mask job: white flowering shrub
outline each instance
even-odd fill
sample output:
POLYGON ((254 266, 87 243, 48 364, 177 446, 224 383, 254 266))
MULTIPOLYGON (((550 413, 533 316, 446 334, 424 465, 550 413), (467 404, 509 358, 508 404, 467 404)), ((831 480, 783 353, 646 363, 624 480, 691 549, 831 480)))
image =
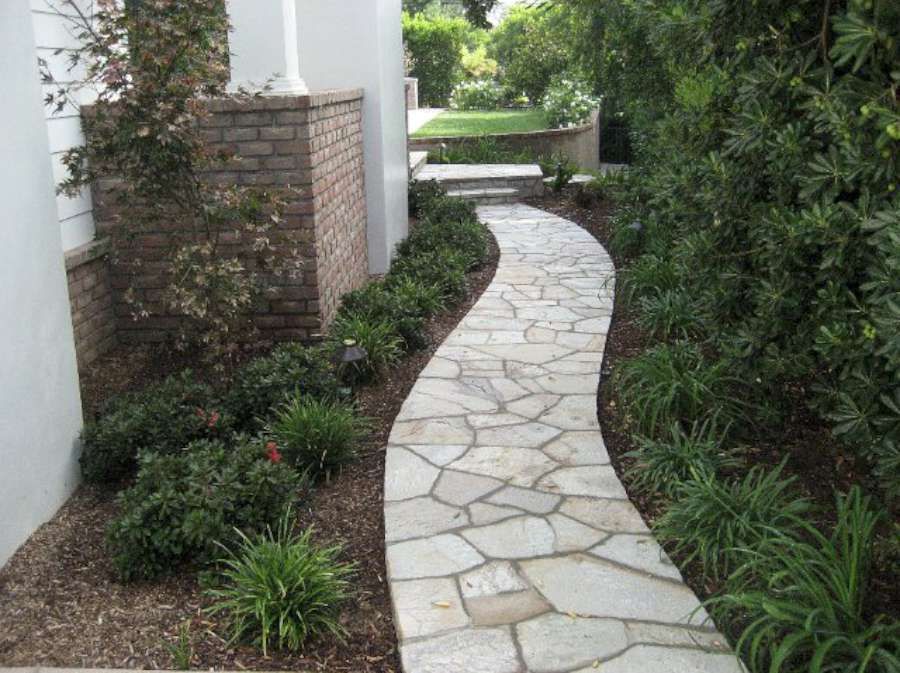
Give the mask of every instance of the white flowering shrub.
POLYGON ((467 81, 457 84, 453 91, 450 102, 450 107, 455 110, 465 111, 470 110, 490 110, 499 108, 503 97, 502 88, 493 79, 481 79, 479 80, 467 81))
POLYGON ((544 98, 543 106, 548 118, 550 128, 565 128, 578 125, 588 120, 591 114, 600 105, 600 98, 591 95, 589 87, 584 83, 574 79, 562 78, 551 84, 544 98))

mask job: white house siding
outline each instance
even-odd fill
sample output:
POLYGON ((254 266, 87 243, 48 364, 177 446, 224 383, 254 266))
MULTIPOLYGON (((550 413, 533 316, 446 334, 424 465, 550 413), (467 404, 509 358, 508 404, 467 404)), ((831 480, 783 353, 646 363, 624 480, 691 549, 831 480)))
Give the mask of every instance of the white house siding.
POLYGON ((47 131, 42 109, 29 0, 1 0, 0 5, 0 71, 3 75, 5 100, 0 109, 0 126, 15 131, 0 134, 0 283, 0 489, 0 566, 65 500, 77 484, 77 440, 82 421, 73 336, 60 232, 58 228, 47 131))
MULTIPOLYGON (((60 14, 45 0, 30 0, 37 57, 46 61, 53 76, 60 84, 77 80, 83 72, 83 66, 71 71, 68 59, 72 49, 77 46, 77 40, 70 27, 70 20, 60 14), (64 50, 57 54, 58 49, 64 50)), ((56 198, 57 216, 61 232, 63 251, 68 251, 93 240, 95 231, 90 192, 86 189, 75 198, 59 194, 56 198)), ((68 106, 63 111, 54 114, 53 108, 44 108, 52 170, 55 183, 61 182, 67 175, 62 162, 63 153, 70 148, 84 143, 78 111, 75 107, 68 106)), ((89 16, 92 12, 93 0, 78 0, 80 8, 89 16)), ((42 85, 43 94, 56 90, 59 85, 42 85)), ((55 6, 66 10, 57 0, 55 6)))

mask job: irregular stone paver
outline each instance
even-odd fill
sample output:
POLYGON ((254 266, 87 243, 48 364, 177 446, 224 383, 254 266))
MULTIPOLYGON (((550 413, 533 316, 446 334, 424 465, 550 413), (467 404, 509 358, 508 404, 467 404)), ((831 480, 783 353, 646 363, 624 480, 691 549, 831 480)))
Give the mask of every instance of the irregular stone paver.
POLYGON ((740 673, 741 667, 634 508, 611 466, 596 416, 596 391, 613 304, 614 268, 603 247, 577 225, 534 208, 516 205, 483 207, 478 214, 495 234, 502 252, 495 280, 423 371, 396 420, 387 449, 385 521, 389 578, 396 612, 402 661, 406 673, 569 673, 576 670, 633 673, 646 671, 740 673))

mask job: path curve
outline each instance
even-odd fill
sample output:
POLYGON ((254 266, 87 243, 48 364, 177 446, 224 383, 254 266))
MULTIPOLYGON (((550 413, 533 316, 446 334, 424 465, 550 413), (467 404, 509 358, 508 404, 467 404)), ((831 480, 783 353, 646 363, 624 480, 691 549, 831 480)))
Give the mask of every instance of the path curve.
POLYGON ((724 639, 714 631, 693 594, 651 535, 611 467, 597 421, 596 390, 613 304, 614 268, 610 257, 594 238, 576 224, 526 205, 480 207, 479 215, 496 237, 502 254, 494 281, 422 372, 395 421, 387 450, 385 494, 387 565, 404 670, 408 673, 663 673, 740 673, 736 658, 723 650, 724 639))

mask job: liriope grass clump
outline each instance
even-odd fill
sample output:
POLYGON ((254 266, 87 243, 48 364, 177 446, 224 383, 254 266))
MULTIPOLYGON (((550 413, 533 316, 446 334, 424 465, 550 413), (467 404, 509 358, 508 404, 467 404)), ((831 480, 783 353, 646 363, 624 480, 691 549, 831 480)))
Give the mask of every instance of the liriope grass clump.
POLYGON ((884 516, 857 486, 846 495, 837 497, 836 524, 828 536, 806 520, 792 533, 779 532, 765 536, 760 544, 749 547, 744 554, 744 562, 730 578, 725 595, 709 603, 715 611, 734 614, 747 624, 735 646, 753 671, 772 673, 825 672, 892 673, 900 670, 900 624, 895 615, 872 614, 871 576, 876 528, 884 516))
POLYGON ((314 478, 327 476, 334 470, 355 458, 360 444, 366 435, 368 427, 367 420, 360 417, 352 406, 347 403, 299 395, 277 409, 265 432, 267 437, 290 465, 314 478))
POLYGON ((726 577, 746 560, 748 549, 756 549, 770 536, 800 529, 802 517, 810 511, 809 501, 792 493, 795 479, 782 477, 784 463, 770 471, 760 466, 751 469, 743 478, 721 479, 710 473, 693 472, 692 478, 680 484, 676 499, 656 522, 654 530, 662 540, 672 543, 675 554, 687 561, 700 560, 703 575, 715 578, 726 577))
POLYGON ((207 613, 224 617, 233 643, 250 643, 260 648, 265 656, 271 649, 298 651, 311 639, 328 635, 343 639, 347 632, 340 620, 340 610, 351 595, 350 580, 354 571, 354 566, 339 561, 341 547, 319 547, 313 543, 311 528, 298 535, 294 533, 292 510, 287 510, 275 529, 252 537, 239 532, 237 545, 222 547, 224 554, 218 561, 219 572, 214 575, 206 594, 213 602, 207 613))

